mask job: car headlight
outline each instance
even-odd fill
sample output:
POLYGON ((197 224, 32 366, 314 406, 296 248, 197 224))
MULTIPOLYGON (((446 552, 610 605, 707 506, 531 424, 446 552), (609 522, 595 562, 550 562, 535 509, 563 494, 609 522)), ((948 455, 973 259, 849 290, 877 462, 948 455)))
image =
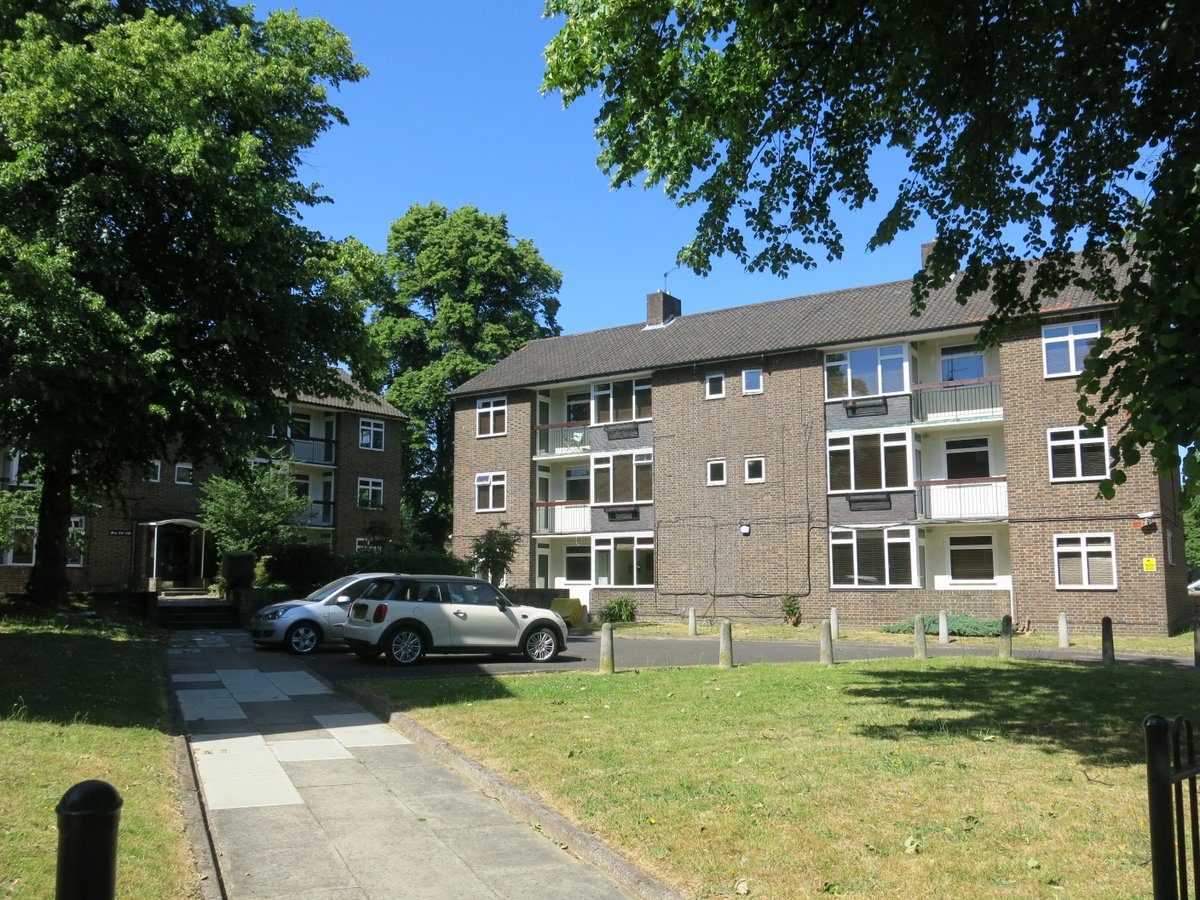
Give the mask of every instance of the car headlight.
POLYGON ((276 609, 265 613, 261 613, 258 617, 264 620, 277 620, 287 611, 284 609, 276 609))

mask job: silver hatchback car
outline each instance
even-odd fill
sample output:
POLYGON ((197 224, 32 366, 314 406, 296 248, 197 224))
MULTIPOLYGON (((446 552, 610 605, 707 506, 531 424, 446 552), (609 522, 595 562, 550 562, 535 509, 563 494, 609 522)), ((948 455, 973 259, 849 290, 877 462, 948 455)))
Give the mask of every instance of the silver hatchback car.
POLYGON ((321 643, 342 640, 343 630, 351 604, 380 579, 387 579, 389 586, 398 575, 391 573, 361 573, 342 577, 317 589, 304 598, 269 605, 259 610, 251 617, 250 635, 255 644, 262 646, 281 645, 292 654, 305 655, 313 653, 321 643))

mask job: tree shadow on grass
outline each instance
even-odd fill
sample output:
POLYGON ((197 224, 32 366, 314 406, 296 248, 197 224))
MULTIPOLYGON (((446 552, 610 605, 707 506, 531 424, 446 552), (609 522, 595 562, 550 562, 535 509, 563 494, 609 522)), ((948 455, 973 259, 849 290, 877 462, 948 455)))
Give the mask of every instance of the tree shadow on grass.
POLYGON ((143 727, 169 731, 169 722, 162 701, 160 646, 153 632, 110 629, 103 626, 63 629, 8 627, 10 623, 0 622, 0 721, 9 718, 66 725, 77 723, 116 727, 143 727))
POLYGON ((866 736, 891 741, 917 738, 936 739, 954 735, 980 738, 995 735, 1037 746, 1048 752, 1073 751, 1092 764, 1119 765, 1144 761, 1143 719, 1149 714, 1184 715, 1200 723, 1200 673, 1191 669, 1121 665, 1109 668, 1098 665, 1016 662, 1007 665, 973 666, 945 663, 920 669, 882 664, 861 670, 863 681, 847 687, 846 694, 913 713, 906 723, 886 725, 868 724, 857 730, 866 736))

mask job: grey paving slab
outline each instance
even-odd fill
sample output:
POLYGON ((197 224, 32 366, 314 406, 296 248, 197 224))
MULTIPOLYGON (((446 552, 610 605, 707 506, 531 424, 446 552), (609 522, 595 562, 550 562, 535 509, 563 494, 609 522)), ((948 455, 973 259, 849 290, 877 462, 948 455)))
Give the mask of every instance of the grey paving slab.
POLYGON ((241 701, 240 706, 247 719, 256 727, 279 725, 306 726, 314 724, 312 714, 292 702, 264 701, 241 701))
POLYGON ((296 788, 356 784, 379 784, 372 773, 355 758, 345 760, 291 761, 281 760, 282 767, 296 788))
POLYGON ((412 743, 371 715, 363 712, 356 713, 330 715, 319 714, 314 717, 318 722, 346 747, 368 747, 402 745, 412 743))
POLYGON ((413 812, 431 822, 435 829, 450 829, 490 825, 510 825, 513 818, 496 802, 477 791, 466 793, 444 793, 405 797, 404 802, 413 812))
POLYGON ((177 693, 181 714, 186 722, 210 719, 244 719, 246 714, 228 691, 222 688, 210 689, 179 689, 177 693))
POLYGON ((252 853, 269 852, 274 848, 287 845, 319 831, 321 827, 311 810, 302 805, 215 810, 210 811, 209 818, 214 839, 224 847, 228 847, 233 859, 239 858, 241 852, 252 853))
POLYGON ((366 747, 354 749, 354 755, 378 775, 382 775, 418 767, 428 767, 437 764, 419 747, 412 744, 402 746, 390 747, 366 747))
POLYGON ((291 898, 303 893, 324 895, 335 890, 344 890, 362 887, 340 856, 328 843, 323 834, 319 832, 274 848, 268 853, 256 854, 248 859, 244 853, 234 865, 222 870, 226 890, 232 897, 253 900, 260 898, 291 898))
POLYGON ((316 818, 323 823, 341 821, 361 822, 372 820, 389 821, 397 817, 412 817, 412 813, 396 796, 371 783, 354 783, 343 785, 306 787, 299 789, 301 796, 316 818))
POLYGON ((280 742, 268 745, 279 762, 297 762, 302 761, 354 759, 353 754, 338 741, 331 737, 330 738, 280 742))
POLYGON ((565 866, 561 864, 542 867, 506 869, 501 872, 489 872, 489 883, 493 885, 498 897, 508 900, 544 900, 548 898, 570 898, 574 900, 617 900, 627 896, 615 885, 602 876, 583 866, 565 866))
POLYGON ((287 671, 283 672, 272 672, 267 675, 268 680, 285 693, 290 698, 307 695, 330 695, 332 691, 306 671, 287 671))
POLYGON ((478 794, 478 790, 463 777, 443 766, 432 764, 427 760, 425 765, 384 768, 364 760, 364 763, 380 781, 384 785, 398 796, 404 798, 413 798, 431 796, 440 796, 453 793, 468 794, 478 794))
POLYGON ((510 821, 492 825, 478 824, 455 828, 436 828, 436 833, 445 845, 476 871, 485 870, 492 872, 553 867, 568 860, 564 851, 528 826, 516 825, 510 821))

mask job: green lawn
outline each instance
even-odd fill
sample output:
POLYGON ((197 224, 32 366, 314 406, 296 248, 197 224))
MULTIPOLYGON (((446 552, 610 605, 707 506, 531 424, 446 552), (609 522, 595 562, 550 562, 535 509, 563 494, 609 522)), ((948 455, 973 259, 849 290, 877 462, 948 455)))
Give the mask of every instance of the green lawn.
POLYGON ((137 625, 76 618, 63 620, 9 617, 0 619, 0 895, 37 898, 54 896, 58 834, 55 807, 66 790, 80 781, 97 777, 114 785, 123 800, 118 837, 117 896, 131 900, 193 897, 197 877, 184 831, 160 665, 158 632, 137 625))
POLYGON ((610 677, 587 673, 499 678, 375 681, 356 686, 386 696, 391 703, 694 898, 734 895, 742 881, 752 897, 789 898, 836 894, 951 897, 1149 897, 1142 720, 1151 711, 1200 719, 1200 675, 1192 669, 945 658, 927 661, 879 660, 826 667, 809 664, 626 671, 610 677))

